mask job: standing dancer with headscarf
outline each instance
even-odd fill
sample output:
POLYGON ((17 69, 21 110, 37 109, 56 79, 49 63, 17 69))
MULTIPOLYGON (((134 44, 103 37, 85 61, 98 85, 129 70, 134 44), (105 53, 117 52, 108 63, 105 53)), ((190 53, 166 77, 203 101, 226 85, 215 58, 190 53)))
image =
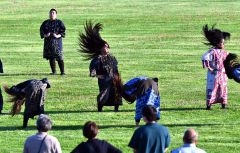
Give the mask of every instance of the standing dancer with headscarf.
POLYGON ((41 80, 36 80, 34 79, 25 81, 13 86, 10 88, 6 86, 4 86, 5 90, 5 92, 11 96, 13 98, 9 101, 14 103, 13 104, 11 112, 12 116, 13 116, 21 111, 21 107, 24 103, 25 101, 25 106, 23 124, 23 128, 26 128, 29 118, 33 118, 35 115, 44 114, 44 105, 46 94, 46 92, 47 88, 51 88, 47 78, 45 78, 41 80))
POLYGON ((90 67, 89 66, 90 72, 90 77, 97 77, 98 79, 99 92, 100 92, 97 98, 98 111, 101 112, 104 105, 105 106, 114 106, 117 113, 120 104, 121 106, 122 104, 122 100, 119 89, 117 87, 120 81, 120 78, 117 65, 118 65, 118 63, 115 57, 109 53, 109 45, 106 41, 102 39, 100 33, 99 33, 102 29, 102 24, 98 23, 94 25, 90 20, 88 23, 87 21, 85 27, 84 25, 85 33, 81 33, 79 39, 80 52, 84 53, 84 55, 83 55, 86 59, 87 60, 91 60, 90 67))
POLYGON ((222 107, 224 110, 227 103, 227 77, 224 66, 224 62, 227 57, 229 53, 228 52, 224 50, 224 42, 225 40, 230 38, 230 33, 226 32, 222 32, 221 30, 215 28, 214 24, 211 29, 207 26, 209 25, 205 25, 202 30, 203 30, 203 34, 208 42, 204 44, 212 46, 202 57, 203 67, 208 69, 207 77, 206 98, 206 105, 207 105, 206 109, 209 110, 211 109, 211 105, 217 103, 221 103, 222 107))

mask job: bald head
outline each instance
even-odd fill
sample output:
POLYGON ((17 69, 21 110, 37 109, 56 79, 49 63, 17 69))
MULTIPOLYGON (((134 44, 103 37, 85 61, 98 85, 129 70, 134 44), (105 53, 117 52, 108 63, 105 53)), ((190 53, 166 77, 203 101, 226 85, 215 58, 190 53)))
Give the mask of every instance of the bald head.
POLYGON ((184 134, 183 139, 184 143, 187 144, 197 143, 198 135, 196 131, 194 129, 190 128, 191 129, 187 129, 184 134))

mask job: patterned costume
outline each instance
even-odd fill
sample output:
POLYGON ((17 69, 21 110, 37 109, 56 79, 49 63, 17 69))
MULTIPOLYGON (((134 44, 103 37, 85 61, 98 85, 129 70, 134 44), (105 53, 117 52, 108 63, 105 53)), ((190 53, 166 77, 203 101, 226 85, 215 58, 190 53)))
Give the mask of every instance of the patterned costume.
POLYGON ((137 77, 130 80, 123 86, 123 90, 122 95, 124 99, 132 103, 136 100, 136 107, 135 120, 136 122, 140 122, 140 120, 142 117, 142 110, 144 106, 149 105, 153 105, 157 110, 157 118, 160 119, 160 97, 158 89, 157 77, 153 79, 142 76, 141 77, 137 77))
POLYGON ((23 127, 24 129, 27 125, 27 123, 29 118, 33 118, 36 115, 43 114, 44 112, 44 105, 46 94, 46 89, 49 88, 50 88, 50 84, 49 84, 47 79, 46 78, 41 80, 37 80, 33 79, 34 80, 28 80, 11 87, 12 88, 5 87, 5 92, 13 97, 10 101, 14 102, 11 112, 11 113, 13 116, 21 110, 21 105, 25 102, 24 118, 23 123, 23 127))
POLYGON ((222 104, 222 108, 224 108, 227 103, 227 76, 225 71, 224 62, 226 59, 229 53, 228 52, 224 50, 224 41, 226 38, 230 38, 230 34, 226 32, 223 32, 218 29, 215 29, 214 26, 210 29, 209 29, 207 24, 203 28, 203 32, 206 39, 209 43, 204 44, 213 46, 210 50, 205 53, 202 57, 203 68, 207 68, 208 70, 207 76, 206 97, 206 101, 207 109, 210 109, 211 105, 216 103, 220 103, 222 104))
POLYGON ((90 76, 93 77, 100 75, 105 76, 102 78, 98 78, 99 92, 100 92, 98 96, 97 97, 98 106, 100 107, 105 106, 117 106, 122 105, 122 99, 120 94, 117 88, 116 87, 114 80, 114 75, 118 75, 118 70, 117 65, 118 63, 115 57, 109 54, 110 55, 104 56, 100 55, 96 58, 93 59, 90 64, 90 76))
MULTIPOLYGON (((65 31, 66 29, 63 22, 61 20, 57 19, 53 20, 49 19, 47 20, 45 20, 40 27, 40 34, 41 38, 45 38, 44 39, 43 58, 45 58, 48 60, 49 60, 53 75, 54 74, 56 73, 55 67, 55 58, 58 62, 61 74, 64 74, 64 70, 63 53, 62 37, 65 37, 65 31), (61 36, 60 38, 55 38, 53 35, 53 33, 58 34, 62 35, 61 36), (49 37, 45 37, 43 36, 47 34, 50 33, 50 35, 49 37)), ((50 12, 55 10, 56 9, 51 9, 50 12)))
POLYGON ((223 63, 226 58, 228 54, 229 53, 223 50, 213 48, 211 49, 203 55, 202 59, 203 63, 203 67, 208 69, 207 78, 207 85, 206 89, 207 97, 207 104, 208 106, 214 104, 214 103, 218 103, 227 104, 227 76, 225 72, 224 64, 223 63), (216 69, 218 70, 214 72, 210 70, 213 70, 216 69))
POLYGON ((109 47, 108 43, 101 38, 99 31, 102 30, 102 24, 98 23, 94 25, 90 22, 86 22, 86 24, 84 28, 85 30, 85 34, 80 34, 79 41, 80 50, 79 50, 87 60, 91 60, 90 67, 89 66, 90 72, 90 76, 93 77, 97 77, 98 79, 99 91, 100 92, 98 96, 97 97, 98 107, 98 111, 102 111, 102 107, 105 106, 115 106, 115 111, 119 111, 118 110, 119 105, 122 105, 122 100, 120 92, 120 88, 121 80, 119 74, 117 65, 118 63, 115 57, 108 52, 109 47))

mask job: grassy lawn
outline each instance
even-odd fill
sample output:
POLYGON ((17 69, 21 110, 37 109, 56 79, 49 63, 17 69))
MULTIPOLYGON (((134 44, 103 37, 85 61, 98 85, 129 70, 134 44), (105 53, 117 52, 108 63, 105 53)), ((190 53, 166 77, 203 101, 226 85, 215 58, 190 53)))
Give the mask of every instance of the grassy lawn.
MULTIPOLYGON (((83 31, 83 25, 87 19, 103 23, 104 27, 102 34, 103 38, 110 44, 112 53, 118 59, 120 71, 124 82, 134 77, 142 75, 159 78, 159 88, 161 95, 161 118, 160 123, 168 127, 171 135, 171 144, 168 152, 173 149, 182 145, 182 135, 186 128, 193 127, 199 132, 199 147, 210 153, 237 153, 240 149, 240 127, 239 112, 240 108, 239 85, 231 80, 228 81, 229 97, 228 109, 224 110, 220 109, 220 105, 214 105, 211 111, 205 111, 205 100, 206 70, 202 69, 200 57, 207 51, 208 47, 203 44, 204 40, 201 31, 203 25, 216 23, 218 28, 231 33, 231 40, 226 43, 226 50, 240 55, 239 47, 240 35, 240 1, 228 0, 204 0, 200 1, 174 0, 163 1, 159 0, 138 0, 134 1, 124 0, 60 0, 56 1, 44 0, 0 0, 0 58, 3 62, 5 74, 0 74, 0 85, 12 85, 28 79, 41 79, 47 76, 52 86, 48 91, 45 107, 46 112, 54 122, 53 128, 49 133, 59 139, 63 152, 68 153, 81 142, 86 140, 82 135, 82 125, 89 120, 96 121, 100 128, 98 138, 106 140, 119 148, 125 153, 133 152, 127 145, 135 129, 134 114, 135 104, 131 105, 125 102, 118 113, 113 112, 113 107, 104 107, 104 112, 97 113, 96 98, 98 92, 97 79, 89 77, 88 67, 90 61, 84 61, 78 52, 78 33, 83 31), (67 29, 66 36, 63 41, 66 72, 66 76, 62 77, 59 75, 51 76, 48 61, 42 58, 43 43, 39 35, 39 28, 44 19, 48 19, 48 12, 53 6, 58 10, 58 18, 64 22, 67 29)), ((21 153, 26 137, 36 133, 35 123, 36 119, 30 120, 27 130, 21 130, 23 116, 21 114, 11 117, 8 113, 11 107, 6 94, 4 92, 4 115, 0 115, 0 153, 21 153)), ((141 120, 141 125, 145 124, 141 120)))

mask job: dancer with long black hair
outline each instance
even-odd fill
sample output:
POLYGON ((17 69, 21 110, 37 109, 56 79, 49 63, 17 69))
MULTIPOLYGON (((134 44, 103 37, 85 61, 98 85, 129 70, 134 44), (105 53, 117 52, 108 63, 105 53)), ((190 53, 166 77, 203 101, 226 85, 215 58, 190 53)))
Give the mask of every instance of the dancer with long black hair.
POLYGON ((221 30, 215 28, 215 24, 210 28, 206 25, 202 27, 203 34, 204 36, 207 41, 206 45, 211 46, 211 47, 202 57, 203 67, 208 69, 207 77, 206 98, 206 105, 207 105, 206 109, 208 110, 210 109, 212 104, 219 103, 221 103, 223 109, 225 108, 228 102, 227 99, 228 92, 227 91, 227 76, 225 71, 224 62, 229 54, 224 48, 225 46, 224 41, 230 38, 230 33, 221 31, 221 30))
POLYGON ((80 33, 79 38, 79 42, 80 50, 78 50, 82 53, 86 60, 91 60, 90 67, 89 66, 90 72, 90 77, 97 77, 98 79, 99 92, 100 92, 97 98, 98 111, 101 112, 104 105, 105 106, 115 106, 114 110, 118 112, 119 105, 122 105, 122 98, 119 91, 118 86, 121 80, 119 75, 118 68, 118 62, 116 58, 111 54, 110 53, 110 47, 108 43, 104 40, 102 38, 99 32, 103 29, 103 25, 100 23, 93 24, 91 21, 87 21, 84 27, 85 33, 80 33))
POLYGON ((29 118, 33 118, 36 115, 44 114, 44 105, 46 94, 47 89, 50 88, 50 85, 47 78, 43 78, 45 79, 39 80, 34 79, 25 81, 11 87, 4 86, 5 92, 12 97, 9 102, 13 102, 12 108, 10 113, 13 115, 11 116, 13 116, 21 111, 21 106, 25 103, 24 117, 23 122, 23 128, 26 128, 29 118))

